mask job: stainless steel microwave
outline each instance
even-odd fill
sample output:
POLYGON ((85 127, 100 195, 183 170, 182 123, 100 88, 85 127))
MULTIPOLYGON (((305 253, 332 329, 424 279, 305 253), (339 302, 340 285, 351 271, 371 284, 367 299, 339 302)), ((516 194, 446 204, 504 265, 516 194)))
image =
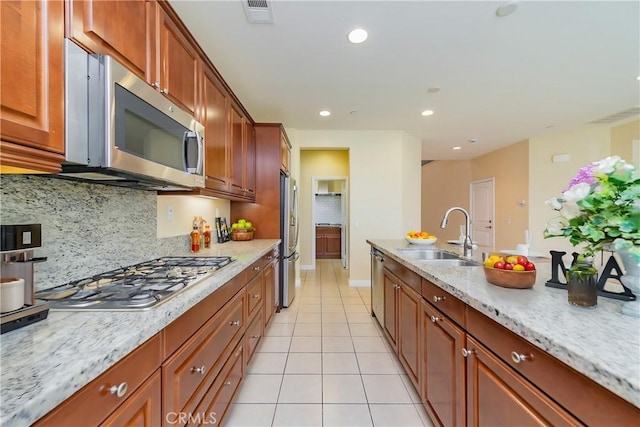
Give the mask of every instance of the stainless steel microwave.
POLYGON ((204 126, 197 122, 193 116, 180 108, 110 56, 89 54, 70 40, 66 40, 65 89, 65 161, 59 176, 107 184, 168 191, 204 187, 204 126))

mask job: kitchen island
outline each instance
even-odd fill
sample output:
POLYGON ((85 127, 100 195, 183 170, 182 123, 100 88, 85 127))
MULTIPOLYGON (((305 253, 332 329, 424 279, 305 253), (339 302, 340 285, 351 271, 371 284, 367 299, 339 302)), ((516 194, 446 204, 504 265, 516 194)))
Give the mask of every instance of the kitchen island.
MULTIPOLYGON (((478 315, 470 316, 470 312, 479 313, 539 349, 573 369, 636 407, 640 409, 640 320, 620 314, 624 302, 599 297, 597 309, 576 308, 568 304, 566 291, 547 287, 545 283, 551 276, 551 265, 547 262, 536 262, 537 276, 535 286, 530 289, 505 289, 486 282, 481 264, 481 252, 489 249, 479 247, 468 259, 476 262, 478 266, 426 266, 399 248, 418 248, 402 240, 369 240, 368 243, 393 261, 422 278, 422 291, 426 281, 454 296, 468 307, 466 319, 478 319, 478 315)), ((434 247, 463 257, 459 246, 437 243, 434 247)), ((582 402, 586 405, 597 405, 599 402, 582 402)), ((470 332, 475 325, 467 323, 467 328, 470 332)), ((440 319, 436 316, 432 318, 434 324, 440 319)), ((518 366, 526 365, 525 361, 518 366)))
MULTIPOLYGON (((107 370, 196 305, 218 290, 278 245, 279 240, 265 239, 215 245, 210 249, 199 252, 197 256, 231 256, 235 261, 156 307, 142 311, 77 311, 73 312, 50 311, 48 319, 2 335, 0 353, 0 399, 1 403, 0 426, 29 426, 107 370)), ((193 256, 188 253, 175 253, 174 256, 193 256)))

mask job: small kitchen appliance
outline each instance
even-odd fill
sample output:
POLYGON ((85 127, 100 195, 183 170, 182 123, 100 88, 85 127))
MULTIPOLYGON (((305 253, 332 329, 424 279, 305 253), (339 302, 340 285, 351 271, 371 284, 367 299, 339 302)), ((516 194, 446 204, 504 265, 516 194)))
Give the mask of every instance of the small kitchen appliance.
POLYGON ((80 310, 99 311, 103 310, 118 311, 143 310, 154 307, 166 301, 183 290, 209 277, 216 271, 232 262, 232 258, 223 256, 213 257, 165 257, 109 271, 38 292, 38 298, 48 301, 52 310, 76 311, 80 310))
MULTIPOLYGON (((24 302, 22 306, 13 310, 0 313, 0 333, 8 332, 48 318, 49 305, 45 302, 35 299, 34 275, 33 263, 46 261, 46 257, 34 258, 34 249, 41 248, 41 224, 29 224, 27 225, 0 225, 0 254, 2 258, 0 275, 3 282, 8 283, 24 282, 24 302)), ((3 298, 10 296, 2 292, 3 298)))

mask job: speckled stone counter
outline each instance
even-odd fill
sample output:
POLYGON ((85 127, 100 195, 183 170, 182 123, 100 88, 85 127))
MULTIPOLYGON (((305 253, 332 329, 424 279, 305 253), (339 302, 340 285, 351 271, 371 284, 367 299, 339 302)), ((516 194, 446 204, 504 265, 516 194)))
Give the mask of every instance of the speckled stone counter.
MULTIPOLYGON (((253 240, 245 242, 228 242, 200 252, 199 256, 231 256, 236 260, 212 275, 158 306, 145 311, 112 312, 73 312, 51 311, 47 320, 4 334, 0 338, 0 399, 1 405, 0 426, 28 426, 104 372, 126 355, 217 289, 223 285, 277 245, 279 240, 253 240)), ((190 255, 185 253, 174 253, 175 256, 190 255)))
MULTIPOLYGON (((534 287, 530 289, 506 289, 486 283, 482 267, 425 267, 397 249, 410 246, 405 240, 372 240, 367 242, 387 255, 440 287, 495 321, 636 406, 640 408, 640 319, 621 315, 621 309, 624 302, 599 297, 596 309, 579 308, 568 305, 566 291, 547 287, 545 283, 551 276, 551 264, 535 260, 538 271, 534 287)), ((438 243, 436 247, 461 256, 461 247, 438 243)), ((474 251, 471 259, 480 263, 482 248, 474 251)))

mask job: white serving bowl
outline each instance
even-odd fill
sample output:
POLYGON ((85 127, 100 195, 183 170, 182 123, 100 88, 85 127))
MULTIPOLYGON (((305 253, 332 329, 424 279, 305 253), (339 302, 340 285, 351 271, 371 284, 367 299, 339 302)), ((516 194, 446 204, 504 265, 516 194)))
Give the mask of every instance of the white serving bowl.
POLYGON ((416 239, 405 236, 406 240, 410 243, 412 244, 421 245, 425 246, 432 245, 437 242, 437 238, 425 239, 416 239))

